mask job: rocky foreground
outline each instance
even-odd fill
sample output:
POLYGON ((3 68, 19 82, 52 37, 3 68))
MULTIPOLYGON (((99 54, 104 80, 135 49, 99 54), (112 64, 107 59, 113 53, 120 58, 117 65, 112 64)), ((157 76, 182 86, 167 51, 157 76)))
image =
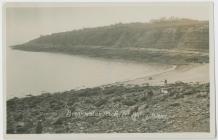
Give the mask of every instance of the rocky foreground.
POLYGON ((114 85, 102 87, 82 89, 77 91, 73 90, 55 94, 45 93, 39 96, 34 96, 30 95, 24 98, 14 98, 7 101, 7 133, 11 134, 22 133, 94 133, 141 133, 164 132, 209 132, 209 84, 189 83, 175 82, 177 83, 160 86, 151 86, 147 85, 141 86, 134 86, 114 85))

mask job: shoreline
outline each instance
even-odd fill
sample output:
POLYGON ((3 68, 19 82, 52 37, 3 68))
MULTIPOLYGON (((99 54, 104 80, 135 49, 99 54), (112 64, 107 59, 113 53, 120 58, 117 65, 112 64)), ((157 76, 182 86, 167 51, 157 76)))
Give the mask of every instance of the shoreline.
POLYGON ((208 83, 209 81, 209 64, 208 63, 206 64, 197 64, 179 65, 174 65, 174 67, 163 72, 155 74, 149 76, 145 76, 140 78, 138 78, 131 80, 121 82, 117 82, 120 84, 129 85, 143 85, 147 83, 150 85, 156 85, 154 86, 160 85, 164 85, 163 81, 167 79, 168 83, 174 83, 179 81, 184 82, 193 83, 191 82, 208 83), (203 74, 203 75, 200 73, 208 73, 208 74, 203 74), (152 78, 150 81, 149 78, 152 77, 152 78), (200 72, 199 73, 199 74, 196 73, 200 72))
POLYGON ((109 84, 103 85, 102 84, 103 88, 105 86, 118 84, 116 85, 124 85, 122 84, 126 85, 124 84, 128 83, 132 81, 136 81, 140 79, 143 79, 155 76, 166 73, 170 72, 175 70, 179 65, 172 65, 172 67, 165 70, 161 72, 159 72, 153 73, 149 75, 144 75, 146 76, 136 78, 123 81, 120 81, 109 84))
MULTIPOLYGON (((112 83, 102 85, 91 87, 87 87, 75 88, 70 90, 54 92, 47 92, 51 94, 67 92, 73 90, 77 91, 81 90, 86 89, 103 88, 113 86, 118 86, 120 85, 129 87, 138 85, 139 86, 149 85, 152 86, 163 86, 164 84, 164 80, 167 80, 168 84, 172 84, 177 82, 192 83, 197 82, 202 84, 205 83, 209 83, 209 66, 208 62, 207 64, 197 64, 177 65, 172 65, 172 67, 165 70, 165 71, 154 73, 153 74, 128 80, 123 81, 119 81, 112 83), (196 72, 203 73, 204 73, 208 72, 208 76, 207 74, 201 75, 202 74, 197 75, 196 72), (185 78, 188 77, 190 78, 185 78)), ((16 97, 6 99, 9 100, 15 98, 24 98, 28 96, 23 96, 25 97, 16 97)), ((42 92, 41 94, 35 95, 33 96, 39 96, 43 94, 42 92)))

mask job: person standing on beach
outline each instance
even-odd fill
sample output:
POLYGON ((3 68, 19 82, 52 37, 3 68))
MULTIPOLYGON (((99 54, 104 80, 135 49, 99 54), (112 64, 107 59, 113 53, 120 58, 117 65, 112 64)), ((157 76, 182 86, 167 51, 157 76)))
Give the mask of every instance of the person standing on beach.
POLYGON ((164 85, 167 86, 167 82, 168 83, 166 79, 164 81, 164 85))
POLYGON ((36 127, 36 133, 38 134, 42 133, 43 128, 42 125, 42 120, 39 120, 36 127))

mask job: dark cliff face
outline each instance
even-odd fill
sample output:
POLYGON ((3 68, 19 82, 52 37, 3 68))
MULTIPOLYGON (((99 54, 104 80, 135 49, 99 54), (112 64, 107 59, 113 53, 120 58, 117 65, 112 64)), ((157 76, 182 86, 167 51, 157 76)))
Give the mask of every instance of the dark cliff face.
POLYGON ((175 20, 163 20, 155 21, 148 23, 137 23, 123 24, 119 24, 108 26, 93 28, 88 28, 84 29, 52 34, 50 35, 42 36, 25 44, 29 46, 34 45, 46 45, 43 47, 47 47, 51 48, 57 45, 60 46, 67 46, 69 47, 81 45, 88 46, 114 47, 121 47, 128 48, 126 47, 146 48, 169 49, 177 49, 200 50, 208 50, 209 46, 209 29, 207 21, 199 21, 184 19, 177 19, 175 20))
POLYGON ((120 59, 126 59, 135 61, 146 62, 171 63, 176 64, 199 63, 207 63, 209 60, 209 30, 208 21, 199 21, 187 19, 160 19, 147 23, 143 23, 115 24, 115 25, 77 30, 67 32, 57 33, 40 37, 21 45, 14 46, 11 48, 29 51, 37 51, 58 52, 72 54, 78 54, 97 57, 120 59), (201 53, 192 53, 196 51, 201 53))

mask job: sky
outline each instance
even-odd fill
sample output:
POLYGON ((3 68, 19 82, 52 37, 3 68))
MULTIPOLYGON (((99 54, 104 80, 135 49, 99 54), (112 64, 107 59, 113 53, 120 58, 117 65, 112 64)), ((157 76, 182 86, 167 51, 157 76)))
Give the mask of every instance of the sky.
POLYGON ((21 44, 38 37, 41 35, 45 35, 53 33, 61 32, 90 27, 104 26, 122 22, 122 23, 141 22, 147 22, 152 19, 156 19, 164 17, 170 17, 172 16, 182 18, 187 18, 201 20, 209 20, 209 3, 181 3, 161 4, 159 3, 153 4, 149 4, 119 5, 82 5, 70 7, 58 7, 56 4, 56 7, 42 7, 38 6, 24 7, 21 6, 17 7, 6 7, 6 45, 9 46, 19 44, 21 44))

